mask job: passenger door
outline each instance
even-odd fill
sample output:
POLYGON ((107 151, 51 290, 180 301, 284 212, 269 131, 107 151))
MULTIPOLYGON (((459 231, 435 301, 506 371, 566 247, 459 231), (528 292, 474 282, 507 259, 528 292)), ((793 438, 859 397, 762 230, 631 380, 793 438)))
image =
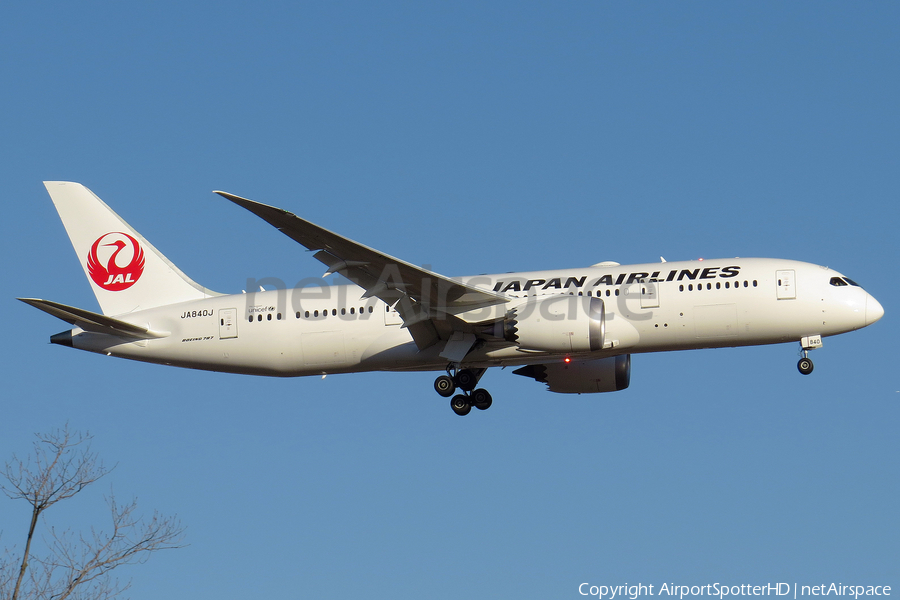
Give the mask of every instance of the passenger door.
POLYGON ((219 309, 219 316, 220 321, 219 328, 219 339, 232 339, 238 337, 237 328, 237 310, 233 308, 227 309, 219 309))
POLYGON ((779 300, 796 298, 795 275, 795 270, 780 270, 776 272, 776 296, 779 300))

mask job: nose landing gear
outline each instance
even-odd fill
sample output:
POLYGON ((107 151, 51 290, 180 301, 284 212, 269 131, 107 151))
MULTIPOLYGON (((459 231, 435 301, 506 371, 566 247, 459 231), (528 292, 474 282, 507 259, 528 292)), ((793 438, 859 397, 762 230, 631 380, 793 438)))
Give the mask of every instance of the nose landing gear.
POLYGON ((797 366, 800 373, 804 375, 808 375, 812 373, 814 366, 812 360, 807 356, 810 350, 822 347, 822 341, 820 335, 802 337, 800 342, 802 357, 799 361, 797 366))
POLYGON ((487 410, 492 404, 492 397, 485 389, 474 389, 486 369, 464 369, 460 370, 456 367, 451 365, 447 370, 448 374, 435 378, 434 387, 437 393, 444 397, 452 397, 450 403, 451 408, 457 415, 464 416, 468 414, 473 406, 480 410, 487 410), (458 389, 464 393, 454 395, 458 389))

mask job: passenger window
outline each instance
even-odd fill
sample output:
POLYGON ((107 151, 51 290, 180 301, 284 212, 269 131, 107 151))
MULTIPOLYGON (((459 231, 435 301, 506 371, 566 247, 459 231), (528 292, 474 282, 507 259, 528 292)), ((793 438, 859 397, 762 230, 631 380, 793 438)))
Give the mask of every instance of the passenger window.
POLYGON ((282 315, 283 314, 279 313, 277 315, 277 320, 281 320, 282 319, 282 315))
POLYGON ((680 284, 679 287, 679 291, 682 292, 684 291, 684 287, 683 284, 680 284))
POLYGON ((373 305, 368 307, 368 312, 371 313, 373 313, 374 309, 373 305))
POLYGON ((253 317, 251 314, 249 317, 249 322, 253 323, 253 317))
POLYGON ((350 309, 350 313, 351 315, 355 314, 355 310, 352 306, 350 309))
POLYGON ((271 321, 272 319, 272 315, 273 314, 269 313, 267 315, 267 320, 271 321))
POLYGON ((721 289, 721 282, 717 282, 716 285, 716 289, 721 289))
POLYGON ((309 311, 305 311, 305 318, 309 318, 310 314, 310 312, 309 311))
POLYGON ((258 315, 257 316, 257 321, 260 322, 262 321, 262 315, 260 314, 258 315))

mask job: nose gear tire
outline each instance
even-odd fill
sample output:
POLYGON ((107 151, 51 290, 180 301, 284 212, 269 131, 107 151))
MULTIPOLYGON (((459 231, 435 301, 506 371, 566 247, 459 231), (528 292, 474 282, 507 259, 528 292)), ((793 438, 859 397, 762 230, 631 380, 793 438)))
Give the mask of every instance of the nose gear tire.
POLYGON ((797 365, 800 372, 805 375, 809 375, 813 371, 814 367, 813 362, 809 358, 803 357, 805 358, 801 358, 797 365))

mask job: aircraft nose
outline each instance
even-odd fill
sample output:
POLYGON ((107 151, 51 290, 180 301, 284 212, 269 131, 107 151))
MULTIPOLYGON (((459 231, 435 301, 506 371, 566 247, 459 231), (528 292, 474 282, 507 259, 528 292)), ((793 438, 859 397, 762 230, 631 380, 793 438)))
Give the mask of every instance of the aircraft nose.
POLYGON ((882 305, 871 295, 867 293, 865 317, 865 324, 869 325, 879 320, 883 316, 884 312, 882 305))

